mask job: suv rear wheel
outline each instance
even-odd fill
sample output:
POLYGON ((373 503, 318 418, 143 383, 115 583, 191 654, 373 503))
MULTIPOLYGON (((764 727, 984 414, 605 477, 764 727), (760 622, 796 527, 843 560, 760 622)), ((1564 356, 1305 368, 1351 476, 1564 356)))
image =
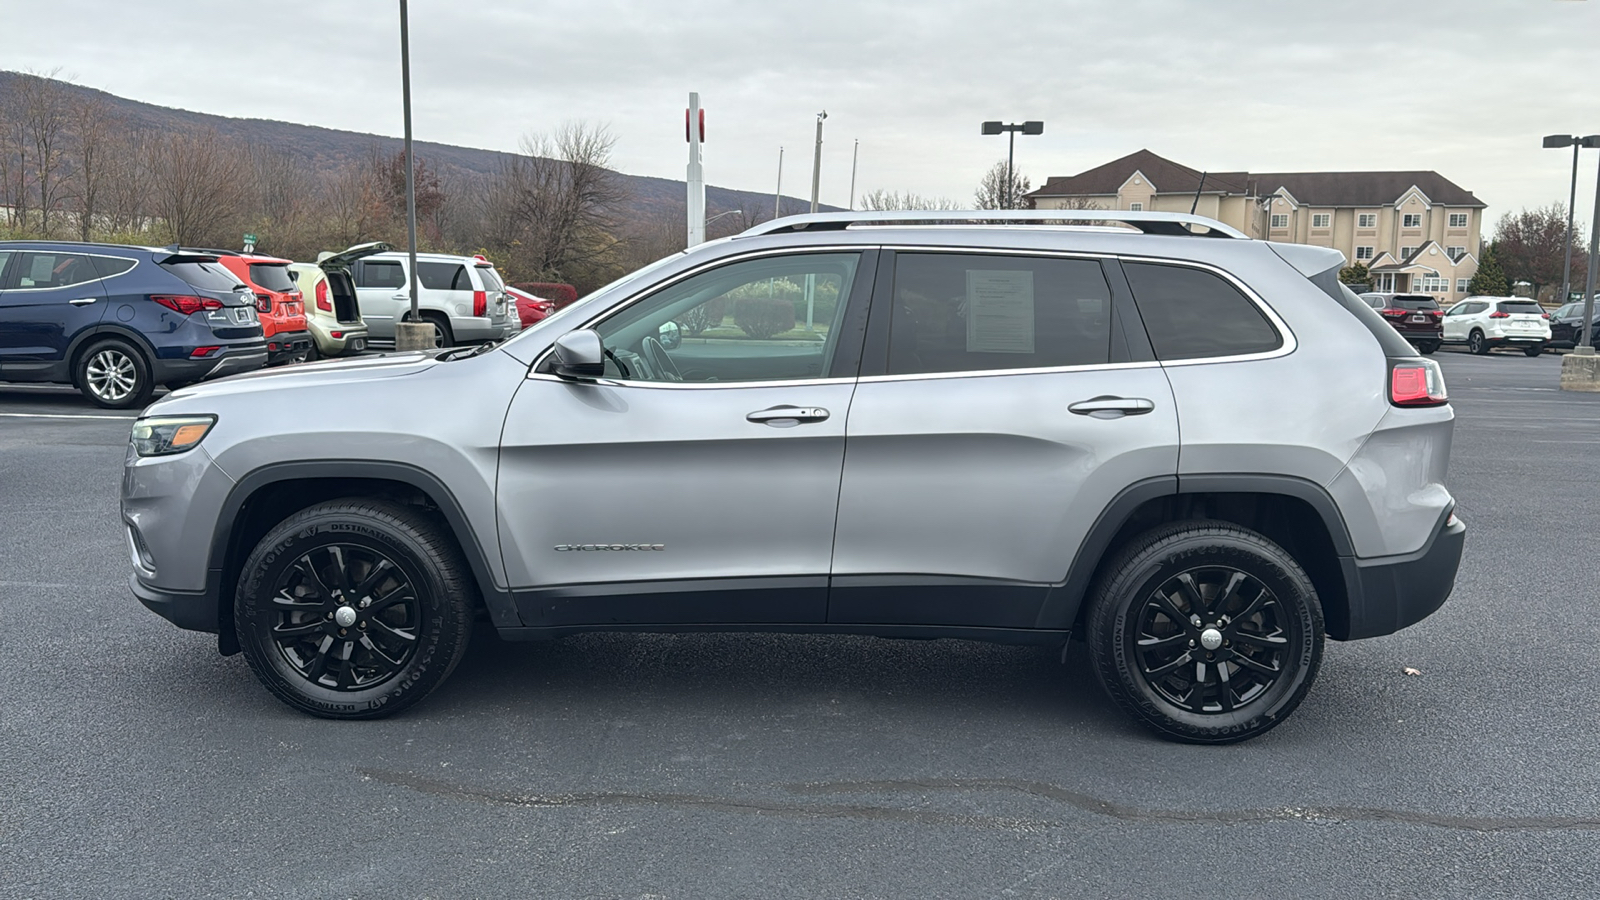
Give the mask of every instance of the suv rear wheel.
POLYGON ((422 318, 434 327, 434 347, 439 348, 447 348, 455 346, 452 329, 446 317, 437 314, 423 313, 422 318))
POLYGON ((1276 726, 1300 704, 1316 676, 1323 648, 1324 626, 1319 600, 1306 573, 1288 553, 1258 533, 1233 525, 1191 521, 1158 528, 1136 539, 1115 558, 1091 598, 1086 637, 1096 673, 1107 692, 1128 713, 1165 737, 1192 743, 1229 743, 1254 737, 1276 726))
POLYGON ((154 385, 149 367, 141 353, 126 342, 118 339, 106 339, 93 344, 79 358, 76 374, 76 383, 85 397, 102 408, 117 409, 139 408, 147 404, 154 390, 154 385))
POLYGON ((387 502, 349 499, 322 503, 295 514, 276 526, 258 543, 244 565, 235 599, 235 625, 239 643, 255 675, 269 690, 290 706, 324 718, 355 719, 383 717, 412 705, 444 681, 462 657, 470 637, 472 584, 466 565, 449 534, 417 509, 387 502))
POLYGON ((1475 329, 1470 334, 1468 340, 1468 348, 1471 353, 1481 355, 1488 354, 1491 348, 1486 339, 1482 331, 1475 329))

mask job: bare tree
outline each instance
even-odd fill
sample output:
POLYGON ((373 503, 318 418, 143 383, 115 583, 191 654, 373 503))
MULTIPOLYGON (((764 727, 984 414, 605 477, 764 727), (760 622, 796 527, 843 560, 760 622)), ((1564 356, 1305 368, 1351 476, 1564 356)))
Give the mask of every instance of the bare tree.
POLYGON ((627 197, 614 172, 607 167, 616 140, 607 128, 578 122, 565 124, 549 135, 526 135, 521 142, 521 154, 507 155, 485 188, 482 203, 484 245, 508 260, 508 269, 518 278, 577 282, 598 276, 596 271, 614 265, 620 244, 613 234, 615 207, 627 197))
POLYGON ((352 163, 345 165, 326 178, 324 193, 326 200, 327 240, 342 247, 373 240, 388 223, 390 211, 384 196, 384 188, 377 172, 368 165, 352 163))
POLYGON ((114 133, 122 127, 115 119, 110 105, 99 95, 85 94, 73 100, 70 110, 73 158, 76 164, 73 173, 73 186, 77 199, 79 238, 86 242, 90 240, 92 231, 103 215, 108 187, 107 157, 114 133))
POLYGON ((1031 208, 1032 202, 1024 196, 1030 191, 1030 180, 1018 172, 1011 170, 1009 188, 1007 183, 1008 161, 1003 159, 996 162, 982 178, 975 192, 976 209, 1022 209, 1031 208))
POLYGON ((151 215, 151 197, 148 166, 144 165, 154 138, 140 130, 119 130, 110 135, 99 163, 104 178, 103 201, 97 198, 97 205, 103 205, 109 230, 116 233, 142 231, 148 226, 151 215))
POLYGON ((248 156, 244 151, 221 138, 213 129, 201 133, 165 135, 151 143, 148 153, 152 209, 167 237, 180 244, 209 245, 236 243, 247 197, 248 156))
MULTIPOLYGON (((1494 242, 1496 253, 1506 276, 1511 282, 1524 281, 1531 283, 1537 298, 1540 287, 1561 284, 1566 254, 1566 207, 1558 203, 1551 206, 1504 214, 1497 224, 1494 242)), ((1582 242, 1583 226, 1579 222, 1573 229, 1572 276, 1574 284, 1582 284, 1587 272, 1587 261, 1582 242)))
POLYGON ((954 210, 962 208, 954 201, 943 197, 921 195, 910 192, 904 194, 877 189, 862 196, 857 203, 860 209, 870 211, 915 210, 954 210))
POLYGON ((54 226, 68 185, 64 176, 71 112, 65 87, 54 79, 59 69, 42 74, 29 71, 16 79, 16 111, 20 116, 23 140, 29 157, 28 171, 39 210, 39 233, 46 238, 53 236, 54 226))

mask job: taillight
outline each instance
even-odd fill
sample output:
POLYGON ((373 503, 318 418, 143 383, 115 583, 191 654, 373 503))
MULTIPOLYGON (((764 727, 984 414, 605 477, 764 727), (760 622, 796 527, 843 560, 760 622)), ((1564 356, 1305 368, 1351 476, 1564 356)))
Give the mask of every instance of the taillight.
POLYGON ((196 348, 191 354, 191 358, 205 358, 220 351, 221 347, 217 346, 204 346, 196 348))
POLYGON ((1541 318, 1548 320, 1551 318, 1550 314, 1547 312, 1541 314, 1541 318))
POLYGON ((269 294, 255 293, 257 310, 262 313, 271 313, 273 305, 271 296, 269 294))
POLYGON ((1407 360, 1395 361, 1391 367, 1390 398, 1393 405, 1413 407, 1442 405, 1449 402, 1441 368, 1431 360, 1407 360))
POLYGON ((1406 310, 1398 309, 1386 308, 1380 311, 1382 315, 1387 318, 1404 318, 1407 314, 1406 310))
POLYGON ((155 302, 183 315, 188 315, 203 310, 213 310, 223 308, 223 303, 218 299, 179 295, 153 295, 149 298, 155 302))
POLYGON ((1443 315, 1443 310, 1436 309, 1434 310, 1429 310, 1428 312, 1433 318, 1438 319, 1442 319, 1443 315))
POLYGON ((328 298, 328 289, 326 281, 319 281, 315 287, 315 300, 317 308, 324 311, 332 312, 332 307, 328 298))
POLYGON ((473 291, 473 315, 480 317, 486 315, 487 309, 487 292, 483 291, 473 291))
POLYGON ((1510 314, 1502 311, 1496 311, 1491 313, 1488 317, 1492 319, 1511 318, 1510 314))

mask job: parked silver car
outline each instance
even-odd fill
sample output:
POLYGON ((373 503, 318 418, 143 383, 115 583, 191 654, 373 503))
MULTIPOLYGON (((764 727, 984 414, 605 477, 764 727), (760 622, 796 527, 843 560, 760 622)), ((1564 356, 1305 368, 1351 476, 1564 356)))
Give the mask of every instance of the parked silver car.
MULTIPOLYGON (((418 312, 421 319, 435 326, 435 347, 445 347, 505 339, 521 329, 518 315, 493 264, 484 258, 420 252, 417 256, 418 284, 418 312)), ((368 326, 372 345, 393 347, 395 338, 395 323, 410 319, 410 262, 407 253, 389 252, 366 256, 350 263, 362 316, 368 326)))
POLYGON ((1440 372, 1336 279, 1344 258, 1330 249, 1258 242, 1210 219, 1158 212, 831 213, 780 219, 661 261, 570 306, 501 345, 301 366, 182 390, 150 407, 134 427, 121 500, 139 600, 182 627, 218 633, 222 653, 241 651, 270 691, 297 709, 334 719, 382 716, 415 703, 449 675, 480 617, 509 640, 547 639, 590 630, 828 632, 1060 645, 1081 634, 1105 689, 1133 716, 1165 736, 1192 742, 1230 742, 1266 732, 1296 708, 1317 675, 1325 635, 1344 640, 1386 635, 1432 614, 1450 594, 1466 531, 1444 484, 1454 418, 1440 372), (1010 218, 1055 224, 1024 228, 983 224, 1010 218))

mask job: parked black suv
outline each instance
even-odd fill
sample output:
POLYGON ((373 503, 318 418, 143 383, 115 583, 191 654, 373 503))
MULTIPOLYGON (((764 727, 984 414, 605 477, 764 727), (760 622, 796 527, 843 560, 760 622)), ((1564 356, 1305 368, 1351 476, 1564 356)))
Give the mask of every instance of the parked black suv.
POLYGON ((1443 311, 1434 297, 1422 294, 1401 294, 1370 292, 1361 294, 1361 298, 1381 314, 1385 320, 1423 354, 1433 354, 1441 344, 1443 333, 1442 319, 1443 311))

